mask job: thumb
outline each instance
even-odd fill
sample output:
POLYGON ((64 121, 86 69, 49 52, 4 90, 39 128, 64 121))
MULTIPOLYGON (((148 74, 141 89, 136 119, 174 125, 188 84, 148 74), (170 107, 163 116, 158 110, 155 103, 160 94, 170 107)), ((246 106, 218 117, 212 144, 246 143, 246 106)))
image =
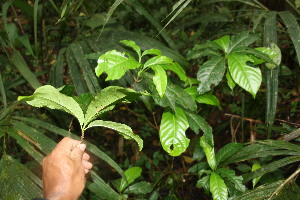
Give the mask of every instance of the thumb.
POLYGON ((72 158, 82 160, 83 154, 85 150, 86 146, 85 144, 80 144, 76 146, 71 152, 71 156, 72 158))

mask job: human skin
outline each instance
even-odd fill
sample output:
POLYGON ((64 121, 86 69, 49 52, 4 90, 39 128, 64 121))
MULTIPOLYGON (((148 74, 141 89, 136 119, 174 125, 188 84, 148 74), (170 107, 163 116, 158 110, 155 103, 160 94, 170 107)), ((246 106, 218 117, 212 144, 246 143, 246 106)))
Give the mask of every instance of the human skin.
POLYGON ((66 137, 61 140, 54 149, 43 161, 42 168, 43 166, 43 190, 44 198, 51 200, 77 200, 80 196, 85 186, 85 174, 87 174, 92 167, 92 164, 88 161, 90 157, 85 151, 86 145, 81 143, 81 141, 74 140, 66 137))

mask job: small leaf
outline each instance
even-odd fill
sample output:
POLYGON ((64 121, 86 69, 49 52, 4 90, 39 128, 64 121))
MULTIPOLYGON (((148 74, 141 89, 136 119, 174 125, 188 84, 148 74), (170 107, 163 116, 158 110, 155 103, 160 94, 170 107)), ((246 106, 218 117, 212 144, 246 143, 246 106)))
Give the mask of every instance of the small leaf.
POLYGON ((259 68, 254 68, 247 65, 247 62, 253 62, 253 61, 249 56, 245 55, 234 54, 230 54, 228 57, 228 64, 230 73, 234 81, 240 86, 244 89, 252 94, 255 99, 255 97, 257 92, 260 87, 262 81, 262 77, 261 72, 259 68))
POLYGON ((226 35, 218 39, 213 41, 214 42, 221 46, 225 53, 226 51, 226 54, 229 46, 230 38, 230 37, 229 35, 226 35))
POLYGON ((203 177, 197 181, 196 187, 202 189, 200 188, 204 188, 205 191, 209 191, 210 185, 209 186, 210 180, 210 175, 208 175, 203 177))
POLYGON ((176 107, 176 113, 173 113, 168 111, 163 113, 161 122, 159 136, 160 134, 160 140, 164 150, 170 154, 172 156, 177 156, 184 152, 188 146, 190 140, 186 137, 185 132, 189 126, 188 123, 187 119, 183 111, 178 107, 176 107))
POLYGON ((177 63, 173 63, 169 65, 160 65, 166 70, 170 70, 177 74, 180 79, 181 80, 185 82, 187 79, 187 77, 185 72, 183 68, 177 63))
POLYGON ((123 40, 119 42, 121 43, 132 48, 138 55, 139 59, 141 58, 141 51, 139 46, 137 45, 136 44, 134 41, 127 40, 123 40))
POLYGON ((211 169, 214 170, 216 169, 216 163, 215 154, 213 146, 209 145, 209 144, 206 140, 204 136, 203 135, 200 139, 200 145, 203 149, 205 153, 207 160, 208 163, 211 169))
POLYGON ((187 57, 188 60, 204 57, 208 56, 209 57, 221 57, 222 55, 217 51, 213 49, 200 49, 196 50, 193 50, 188 52, 187 57))
MULTIPOLYGON (((254 163, 252 166, 251 172, 252 170, 252 172, 256 170, 261 168, 261 165, 257 163, 254 163)), ((257 184, 261 177, 262 176, 255 178, 252 180, 253 189, 254 188, 256 184, 257 184)))
POLYGON ((201 66, 200 67, 197 76, 197 80, 201 82, 200 83, 198 89, 199 94, 203 94, 209 91, 210 91, 212 86, 216 86, 219 84, 223 77, 225 72, 225 61, 223 57, 214 57, 206 62, 201 66))
POLYGON ((208 93, 204 93, 206 94, 203 94, 199 96, 198 96, 194 99, 199 103, 203 103, 205 104, 217 106, 220 110, 222 109, 220 105, 220 103, 216 96, 212 95, 214 94, 208 93))
POLYGON ((213 172, 212 171, 210 178, 210 190, 212 194, 213 198, 213 200, 227 200, 228 198, 228 193, 227 188, 224 182, 224 181, 217 173, 213 172))
POLYGON ((258 35, 249 35, 249 33, 247 32, 241 32, 241 33, 232 37, 229 45, 228 50, 227 52, 229 53, 233 50, 238 48, 243 47, 243 48, 248 46, 254 42, 259 38, 258 35))
POLYGON ((158 93, 161 98, 163 97, 167 86, 167 76, 165 70, 159 65, 155 65, 151 67, 154 71, 155 73, 153 77, 153 82, 156 87, 156 89, 158 93))
POLYGON ((138 68, 140 65, 140 63, 136 61, 133 57, 129 57, 124 54, 126 53, 122 53, 115 50, 113 50, 106 53, 99 57, 97 66, 95 69, 96 75, 99 77, 105 71, 108 75, 106 79, 105 78, 106 81, 111 80, 115 80, 120 78, 124 75, 127 70, 132 69, 138 68))
POLYGON ((128 126, 124 124, 113 122, 111 121, 95 120, 88 125, 86 129, 93 127, 97 127, 97 126, 109 128, 114 130, 118 132, 122 135, 123 135, 125 139, 132 139, 136 141, 139 147, 140 152, 141 151, 143 147, 143 140, 137 135, 133 133, 132 129, 128 126))
POLYGON ((63 94, 59 92, 59 90, 49 85, 45 85, 40 87, 35 91, 33 95, 29 96, 20 96, 19 95, 18 100, 24 100, 29 104, 32 106, 39 107, 47 107, 51 109, 59 109, 64 111, 74 116, 78 119, 81 126, 83 125, 84 121, 84 115, 82 110, 79 105, 73 98, 63 94))
POLYGON ((223 168, 221 168, 217 170, 217 174, 218 173, 224 178, 226 178, 234 184, 235 188, 236 189, 242 192, 245 192, 246 191, 246 187, 242 184, 243 178, 241 176, 237 176, 236 177, 235 172, 236 171, 223 168))
POLYGON ((142 168, 138 167, 132 167, 130 168, 125 171, 125 175, 127 180, 126 181, 123 177, 121 180, 120 188, 119 191, 122 191, 137 178, 140 177, 140 176, 142 172, 142 168))
POLYGON ((153 188, 150 184, 150 183, 145 181, 141 181, 141 182, 136 183, 132 185, 125 189, 124 193, 128 193, 140 195, 146 194, 151 192, 153 188))
POLYGON ((158 65, 166 65, 174 63, 172 62, 174 61, 170 58, 165 56, 156 56, 150 59, 144 64, 144 68, 153 67, 151 66, 158 65))
POLYGON ((210 125, 205 121, 205 119, 198 115, 193 112, 185 111, 185 113, 189 123, 189 125, 193 131, 197 134, 199 133, 199 129, 203 131, 205 136, 209 135, 212 135, 212 129, 210 125))
POLYGON ((226 73, 226 75, 227 83, 231 90, 233 90, 236 84, 232 78, 228 70, 226 73))
POLYGON ((142 53, 142 57, 146 55, 152 55, 161 56, 162 54, 160 50, 158 49, 150 49, 146 50, 142 53))

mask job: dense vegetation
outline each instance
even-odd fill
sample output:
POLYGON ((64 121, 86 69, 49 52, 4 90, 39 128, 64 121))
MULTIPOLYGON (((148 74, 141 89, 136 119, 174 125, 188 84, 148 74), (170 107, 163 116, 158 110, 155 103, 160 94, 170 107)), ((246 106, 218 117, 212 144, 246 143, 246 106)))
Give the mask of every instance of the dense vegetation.
POLYGON ((300 91, 300 53, 299 0, 179 0, 175 2, 168 0, 124 0, 106 1, 88 0, 40 1, 8 0, 2 4, 0 38, 1 45, 0 56, 0 91, 1 97, 0 126, 1 155, 0 168, 0 197, 4 199, 30 199, 41 196, 41 163, 44 156, 48 154, 62 137, 81 138, 87 145, 94 167, 87 179, 87 186, 81 199, 152 199, 185 200, 195 199, 234 200, 300 199, 299 175, 300 147, 300 111, 299 107, 300 91))

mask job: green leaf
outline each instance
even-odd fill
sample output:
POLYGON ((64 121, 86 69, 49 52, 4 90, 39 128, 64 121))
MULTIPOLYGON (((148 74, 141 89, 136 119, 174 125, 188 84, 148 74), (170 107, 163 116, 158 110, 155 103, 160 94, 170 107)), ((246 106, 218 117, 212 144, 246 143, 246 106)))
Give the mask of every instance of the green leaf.
POLYGON ((227 83, 231 90, 233 90, 236 84, 232 78, 228 70, 226 73, 226 75, 227 83))
POLYGON ((249 56, 245 55, 234 54, 230 54, 228 57, 228 64, 230 73, 234 81, 240 86, 244 89, 252 94, 255 99, 255 97, 257 92, 260 87, 262 79, 262 77, 261 72, 259 68, 254 68, 247 65, 247 62, 253 62, 253 61, 249 56))
POLYGON ((132 194, 141 195, 146 194, 151 192, 153 188, 150 184, 150 183, 145 181, 141 181, 141 182, 136 183, 132 185, 125 189, 124 193, 128 193, 132 194))
POLYGON ((213 200, 226 200, 228 199, 228 195, 227 188, 224 182, 224 181, 217 173, 213 172, 212 171, 210 178, 210 190, 212 194, 213 198, 213 200))
POLYGON ((204 57, 208 56, 209 57, 221 57, 222 55, 217 51, 213 49, 199 49, 195 50, 192 50, 188 52, 187 57, 188 60, 204 57))
POLYGON ((86 94, 82 94, 78 96, 73 96, 74 100, 79 104, 81 108, 84 113, 85 114, 88 107, 93 99, 93 95, 90 93, 84 93, 86 94))
POLYGON ((199 96, 198 96, 194 99, 199 103, 203 103, 205 104, 217 106, 220 110, 222 109, 220 105, 220 103, 216 96, 212 95, 214 94, 208 93, 204 93, 206 94, 203 94, 199 96))
POLYGON ((85 126, 94 119, 96 118, 101 114, 109 110, 108 109, 108 108, 123 100, 128 99, 130 100, 139 97, 141 94, 131 89, 128 89, 116 86, 111 86, 104 88, 101 92, 96 95, 89 105, 87 109, 84 121, 85 126))
POLYGON ((161 122, 159 136, 160 134, 160 140, 164 150, 170 154, 172 156, 177 156, 184 152, 187 148, 190 140, 186 137, 185 132, 189 126, 188 123, 187 119, 183 111, 178 107, 176 107, 176 113, 173 113, 168 111, 163 113, 161 122))
POLYGON ((8 199, 6 200, 14 199, 23 200, 28 199, 32 199, 36 197, 41 197, 42 195, 41 184, 41 180, 34 174, 24 165, 23 165, 13 158, 5 154, 4 154, 0 162, 0 193, 1 199, 8 199))
POLYGON ((144 68, 153 67, 151 66, 158 65, 166 65, 174 63, 172 62, 174 61, 170 58, 165 56, 156 56, 150 59, 144 64, 144 68))
POLYGON ((142 171, 142 168, 140 167, 132 167, 130 168, 125 171, 125 175, 127 180, 126 181, 123 177, 121 180, 121 182, 120 186, 119 191, 122 191, 137 178, 141 175, 142 171))
POLYGON ((203 94, 209 91, 210 91, 212 86, 216 86, 219 84, 223 77, 225 72, 225 61, 223 57, 214 57, 203 64, 200 68, 197 75, 197 80, 201 82, 200 83, 198 89, 199 94, 203 94))
POLYGON ((226 35, 218 39, 213 41, 214 42, 221 46, 225 53, 226 52, 227 54, 228 50, 228 49, 230 41, 230 36, 228 35, 226 35))
POLYGON ((256 35, 249 35, 249 33, 247 32, 241 32, 241 33, 232 37, 229 45, 228 50, 227 52, 229 53, 233 50, 242 47, 246 47, 256 41, 259 37, 256 35))
POLYGON ((99 57, 97 66, 95 69, 96 75, 99 77, 105 71, 108 75, 106 79, 105 78, 106 81, 111 80, 115 80, 120 78, 125 74, 127 70, 132 69, 138 68, 140 65, 140 63, 136 61, 133 57, 129 57, 124 54, 126 53, 122 53, 115 50, 113 50, 106 53, 99 57))
POLYGON ((146 55, 152 55, 161 56, 162 54, 160 50, 158 49, 150 49, 146 50, 142 53, 142 57, 146 55))
POLYGON ((123 135, 125 139, 132 139, 136 141, 139 147, 140 152, 141 151, 143 147, 143 140, 137 135, 133 133, 132 129, 128 126, 124 124, 113 122, 111 121, 95 120, 88 125, 86 129, 93 127, 97 127, 97 126, 109 128, 114 130, 118 132, 122 135, 123 135))
MULTIPOLYGON (((261 165, 257 163, 254 163, 252 166, 251 172, 252 170, 252 172, 256 170, 261 168, 261 165)), ((260 177, 254 178, 252 181, 253 189, 259 180, 260 180, 261 176, 260 177)))
POLYGON ((45 85, 40 87, 35 91, 33 95, 29 96, 20 96, 19 95, 18 100, 24 100, 29 104, 32 106, 39 107, 47 107, 51 109, 59 109, 64 111, 76 117, 78 120, 81 126, 83 125, 84 121, 84 115, 82 110, 77 102, 71 97, 65 95, 59 92, 59 90, 49 85, 45 85))
POLYGON ((204 136, 203 135, 200 139, 200 145, 203 149, 205 153, 207 160, 207 161, 209 165, 212 170, 215 170, 217 166, 216 163, 215 153, 214 150, 213 146, 209 145, 209 144, 206 140, 204 136))
POLYGON ((205 119, 198 115, 193 112, 185 111, 185 113, 189 123, 189 125, 193 131, 197 134, 199 133, 199 129, 203 131, 204 133, 204 135, 212 135, 212 129, 210 125, 205 121, 205 119))
POLYGON ((200 188, 204 188, 205 191, 209 191, 210 185, 209 187, 210 179, 210 175, 208 175, 203 177, 197 181, 196 187, 202 189, 200 188))
POLYGON ((186 81, 188 77, 187 77, 185 72, 183 68, 177 63, 173 63, 169 65, 161 65, 161 67, 162 67, 166 70, 170 70, 177 74, 180 79, 181 80, 185 82, 186 81))
POLYGON ((155 65, 151 67, 154 71, 155 73, 153 77, 153 82, 156 87, 156 89, 158 93, 161 98, 163 97, 166 90, 167 84, 167 76, 165 70, 159 65, 155 65))
POLYGON ((217 174, 218 173, 222 176, 220 177, 226 178, 234 184, 236 190, 237 189, 239 191, 244 192, 246 191, 246 187, 242 184, 243 178, 241 176, 237 176, 236 177, 235 172, 236 171, 223 168, 221 168, 217 170, 217 174))
POLYGON ((227 144, 220 149, 216 155, 216 161, 217 165, 223 161, 230 157, 240 150, 243 146, 241 143, 230 143, 228 144, 227 144))
POLYGON ((252 63, 255 65, 261 64, 266 62, 273 63, 275 64, 272 59, 275 55, 273 50, 269 48, 265 47, 257 47, 259 48, 251 49, 246 49, 244 48, 236 50, 231 54, 245 54, 252 58, 254 62, 252 63))
POLYGON ((135 44, 137 43, 133 42, 135 41, 123 40, 119 42, 125 45, 131 47, 138 55, 140 61, 141 58, 141 51, 139 46, 135 44))

